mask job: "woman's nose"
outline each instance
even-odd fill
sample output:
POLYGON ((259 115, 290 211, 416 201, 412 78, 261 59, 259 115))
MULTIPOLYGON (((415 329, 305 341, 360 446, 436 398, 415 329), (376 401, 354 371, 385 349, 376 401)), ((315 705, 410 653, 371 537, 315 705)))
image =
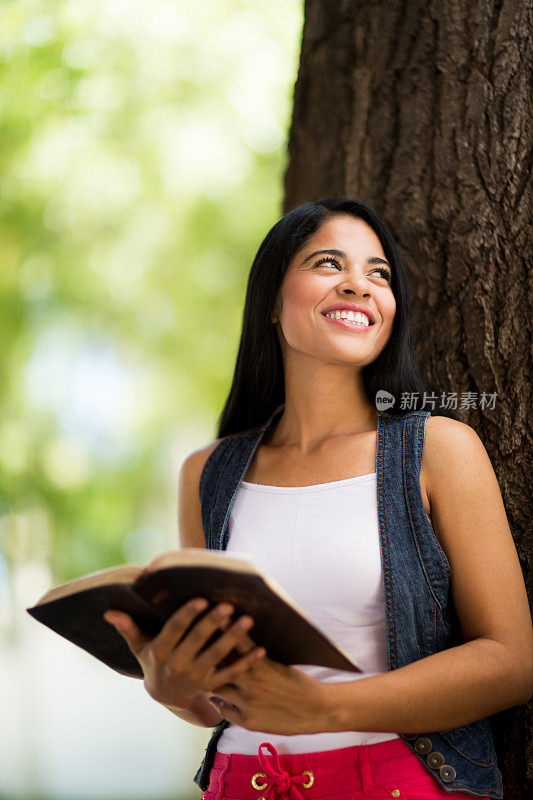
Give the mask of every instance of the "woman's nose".
POLYGON ((362 275, 349 274, 339 287, 339 289, 342 294, 351 293, 368 297, 372 295, 372 288, 366 277, 362 275))

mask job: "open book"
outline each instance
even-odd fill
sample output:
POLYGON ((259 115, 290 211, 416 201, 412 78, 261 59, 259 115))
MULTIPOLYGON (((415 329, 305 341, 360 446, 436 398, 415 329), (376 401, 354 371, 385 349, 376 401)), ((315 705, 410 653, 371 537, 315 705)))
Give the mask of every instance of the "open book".
MULTIPOLYGON (((226 552, 190 547, 164 553, 151 561, 148 573, 138 565, 123 565, 93 573, 50 589, 27 611, 33 617, 123 675, 144 678, 141 666, 120 634, 102 617, 105 611, 112 608, 127 612, 147 636, 156 636, 167 620, 179 607, 195 597, 204 597, 211 603, 207 609, 196 616, 188 631, 220 601, 230 602, 235 608, 232 620, 248 613, 254 620, 254 625, 248 634, 256 644, 265 647, 269 658, 284 664, 311 664, 361 673, 361 668, 312 624, 303 611, 273 579, 265 574, 251 561, 226 552)), ((217 667, 225 667, 242 656, 235 648, 217 667)), ((202 649, 209 647, 224 631, 216 630, 202 649)))

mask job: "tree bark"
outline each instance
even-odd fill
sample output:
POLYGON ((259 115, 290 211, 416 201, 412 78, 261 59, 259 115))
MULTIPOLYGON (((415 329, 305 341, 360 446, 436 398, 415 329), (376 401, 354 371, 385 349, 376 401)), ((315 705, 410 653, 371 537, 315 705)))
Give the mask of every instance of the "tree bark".
MULTIPOLYGON (((402 0, 351 2, 347 0, 306 0, 300 64, 296 85, 285 184, 284 213, 302 202, 330 195, 348 195, 363 200, 382 213, 400 247, 408 275, 419 332, 416 355, 423 374, 444 392, 457 391, 459 417, 477 430, 488 451, 499 482, 530 597, 533 593, 533 547, 531 527, 531 326, 533 318, 533 271, 526 255, 533 251, 531 216, 532 119, 531 86, 533 1, 529 0, 485 0, 481 2, 402 0), (480 393, 497 394, 494 408, 480 406, 480 393), (476 393, 473 405, 462 401, 468 391, 476 393)), ((499 765, 504 775, 504 800, 525 800, 533 797, 533 707, 530 703, 491 717, 499 765)))

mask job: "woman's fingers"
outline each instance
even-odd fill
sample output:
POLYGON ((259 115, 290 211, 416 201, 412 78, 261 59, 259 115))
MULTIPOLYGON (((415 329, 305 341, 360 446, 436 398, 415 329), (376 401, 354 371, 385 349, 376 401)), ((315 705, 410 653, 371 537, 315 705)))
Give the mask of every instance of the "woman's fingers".
MULTIPOLYGON (((150 642, 153 655, 160 662, 177 660, 182 664, 196 660, 199 666, 209 671, 216 668, 219 662, 234 649, 242 656, 250 654, 256 649, 256 644, 246 633, 253 625, 253 619, 248 615, 233 622, 229 614, 233 612, 233 607, 227 603, 220 603, 193 626, 194 620, 207 606, 206 600, 202 606, 197 598, 180 607, 167 621, 158 635, 151 639, 140 630, 128 614, 114 609, 106 612, 103 616, 124 638, 133 654, 138 657, 142 649, 150 642), (216 630, 221 631, 221 635, 209 648, 203 649, 205 644, 216 630), (243 628, 242 623, 247 621, 248 625, 243 628), (184 633, 188 630, 188 634, 184 637, 184 633)), ((249 662, 242 663, 240 658, 238 672, 248 668, 249 662)), ((227 675, 227 669, 222 674, 227 675)))
POLYGON ((252 649, 256 647, 256 643, 249 637, 247 633, 245 633, 237 640, 235 647, 237 651, 241 654, 246 654, 252 649))
POLYGON ((114 627, 125 640, 133 654, 137 656, 140 651, 150 640, 138 627, 133 621, 131 617, 123 612, 113 609, 105 612, 103 616, 106 621, 114 627))
POLYGON ((264 650, 253 646, 250 650, 232 665, 216 672, 209 681, 211 692, 226 684, 231 684, 234 678, 250 669, 254 663, 266 654, 264 650))
POLYGON ((232 606, 227 603, 219 604, 194 624, 196 618, 207 606, 207 600, 201 609, 197 604, 198 600, 193 600, 180 607, 167 621, 158 635, 153 639, 153 651, 156 658, 162 661, 168 660, 178 646, 180 651, 179 656, 180 660, 185 663, 193 660, 196 655, 213 633, 233 610, 232 606), (222 613, 225 607, 226 614, 222 613), (187 636, 183 636, 187 630, 187 636))
MULTIPOLYGON (((253 619, 249 616, 245 615, 232 624, 230 624, 222 635, 212 644, 207 648, 200 652, 196 657, 196 663, 199 668, 208 672, 214 667, 216 668, 226 655, 236 648, 241 652, 240 640, 246 635, 246 631, 250 629, 253 625, 253 619)), ((252 647, 256 646, 252 642, 252 647)), ((244 651, 248 652, 249 648, 244 651)))

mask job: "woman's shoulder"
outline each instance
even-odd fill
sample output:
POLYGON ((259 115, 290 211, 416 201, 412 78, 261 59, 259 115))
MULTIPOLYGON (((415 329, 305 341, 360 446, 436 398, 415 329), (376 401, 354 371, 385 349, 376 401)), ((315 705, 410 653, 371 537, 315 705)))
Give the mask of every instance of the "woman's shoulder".
POLYGON ((221 440, 217 439, 205 446, 197 449, 190 453, 184 460, 180 469, 178 484, 178 523, 180 542, 180 547, 205 547, 205 540, 202 522, 199 492, 200 481, 203 469, 208 458, 221 440))
POLYGON ((193 451, 184 459, 181 469, 182 472, 187 474, 192 479, 195 477, 199 478, 207 460, 211 454, 224 438, 217 438, 208 444, 193 451))
POLYGON ((474 437, 480 441, 476 431, 468 424, 450 417, 432 414, 426 419, 425 432, 425 440, 427 444, 430 440, 433 444, 438 443, 444 446, 453 448, 468 440, 473 441, 474 437))
POLYGON ((423 452, 421 470, 427 490, 430 495, 435 487, 436 483, 452 473, 464 472, 465 466, 470 470, 483 463, 486 468, 490 462, 483 443, 474 428, 464 422, 448 417, 437 415, 430 415, 426 420, 423 452))

